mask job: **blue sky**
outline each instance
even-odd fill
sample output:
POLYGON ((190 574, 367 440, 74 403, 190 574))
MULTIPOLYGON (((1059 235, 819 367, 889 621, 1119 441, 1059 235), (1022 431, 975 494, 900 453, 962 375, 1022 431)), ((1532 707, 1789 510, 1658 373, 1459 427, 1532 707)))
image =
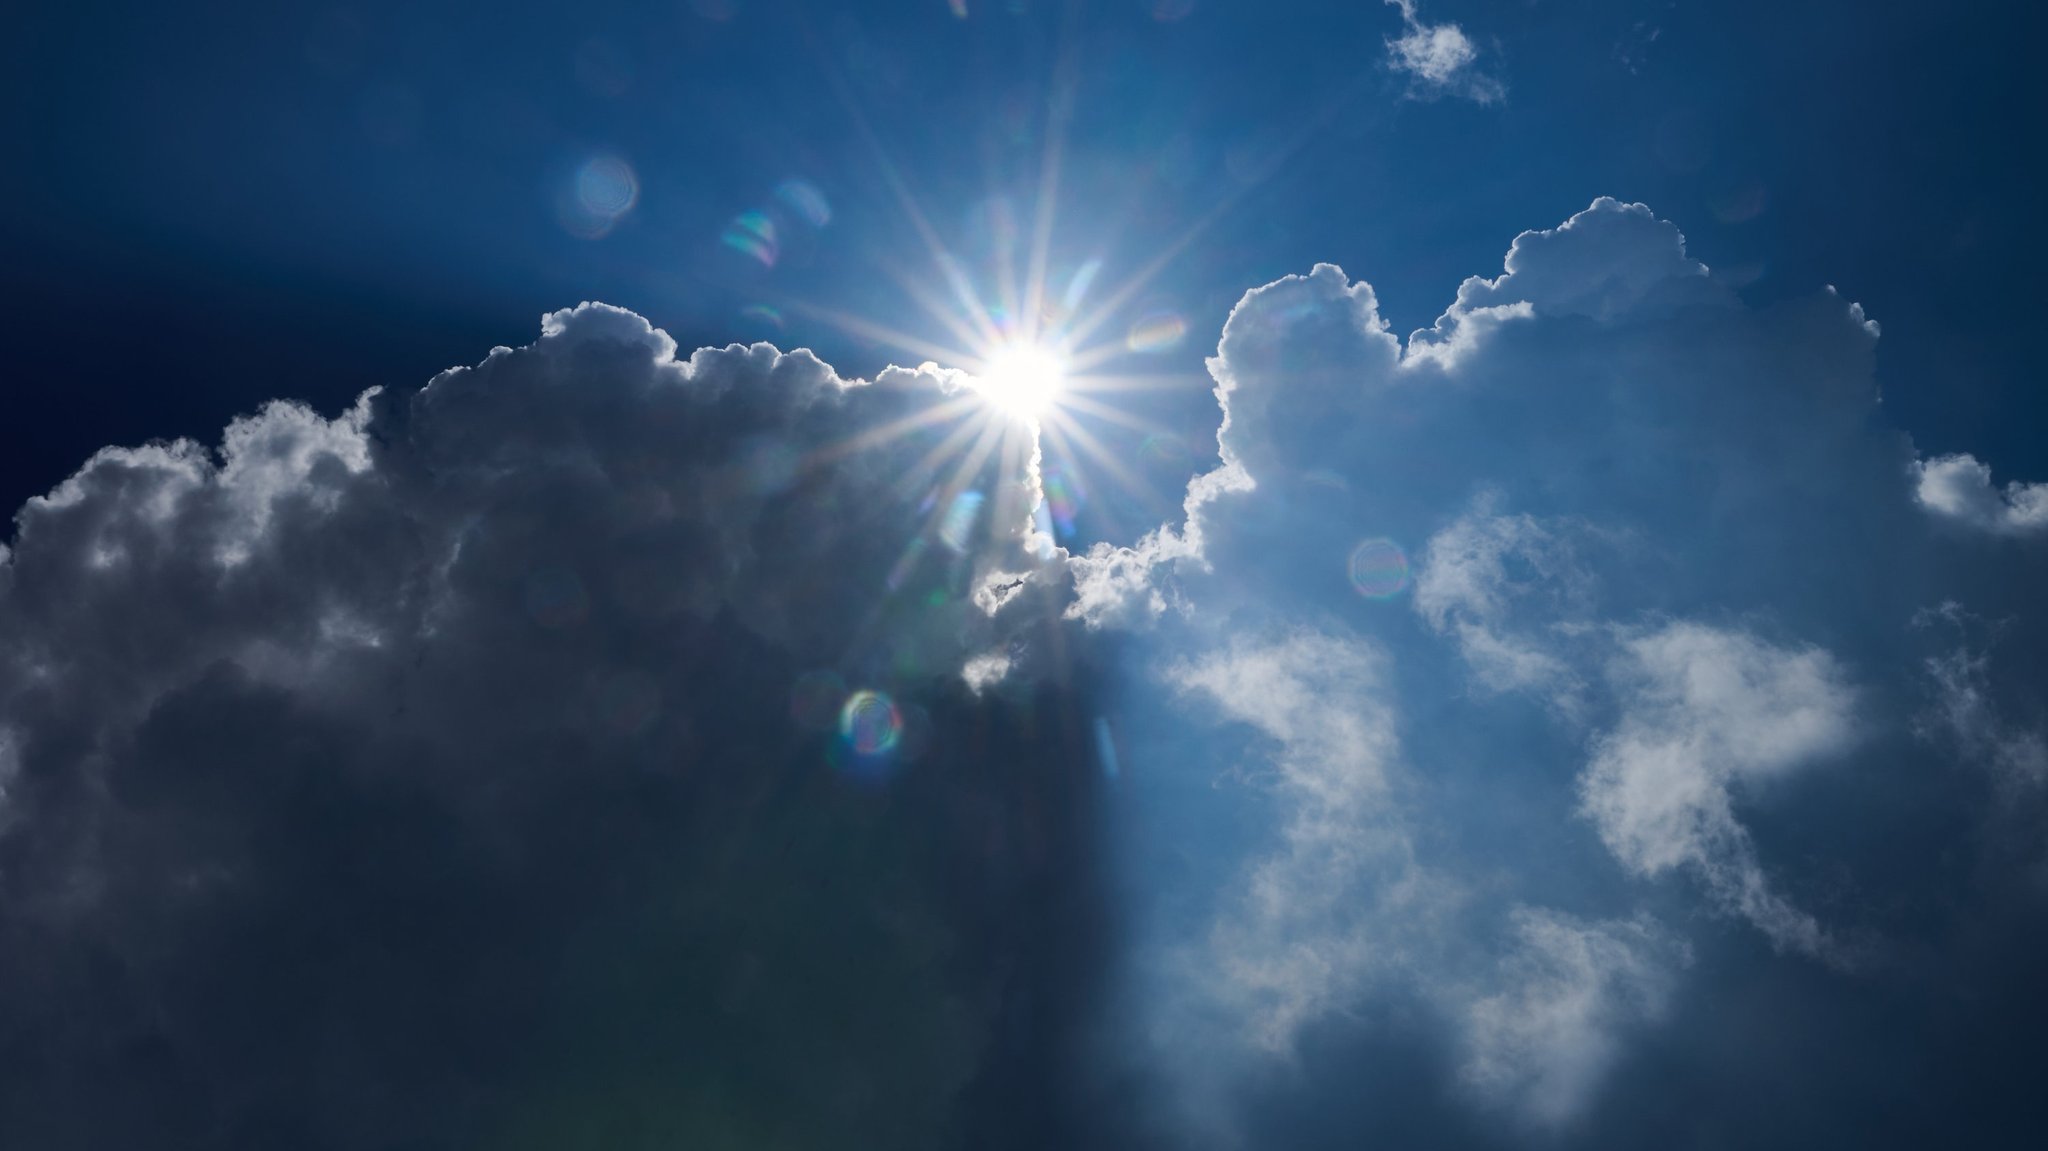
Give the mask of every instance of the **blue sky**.
POLYGON ((2029 144, 2043 133, 2033 15, 2014 6, 1144 2, 821 5, 691 0, 560 12, 495 5, 44 9, 23 17, 5 52, 0 288, 11 354, 0 498, 18 508, 0 577, 0 1108, 36 1146, 1213 1147, 2024 1144, 2035 1125, 2048 806, 2047 460, 2029 288, 2044 244, 2029 144), (1041 338, 1071 376, 1040 412, 1004 394, 1001 344, 1041 338))
MULTIPOLYGON (((796 299, 914 327, 900 289, 875 274, 879 255, 934 275, 855 120, 864 120, 947 246, 984 255, 988 200, 1031 211, 1062 51, 1073 83, 1057 217, 1056 267, 1103 260, 1102 287, 1129 276, 1224 203, 1230 205, 1160 273, 1145 300, 1186 316, 1192 333, 1160 366, 1197 376, 1206 341, 1243 289, 1326 259, 1373 279, 1400 331, 1428 323, 1460 279, 1493 266, 1506 238, 1610 195, 1651 204, 1685 230, 1699 256, 1767 300, 1833 282, 1895 328, 1880 369, 1891 414, 1935 448, 2013 455, 2038 450, 2009 406, 2024 401, 2020 295, 1991 286, 2020 282, 2040 241, 2022 143, 2038 129, 2018 11, 1976 6, 1936 21, 1905 5, 1455 5, 1423 15, 1462 26, 1506 96, 1490 106, 1421 92, 1385 62, 1401 16, 1385 5, 1194 6, 1174 21, 1128 4, 1059 5, 971 5, 964 20, 939 3, 848 9, 733 3, 700 15, 687 4, 591 9, 568 22, 491 5, 303 10, 224 5, 181 16, 80 8, 29 15, 13 50, 7 222, 10 310, 43 327, 90 307, 121 306, 134 341, 156 346, 185 383, 114 439, 203 430, 270 394, 259 339, 189 357, 162 349, 171 331, 216 330, 169 309, 281 312, 310 339, 354 345, 293 393, 339 404, 368 377, 394 383, 467 359, 477 341, 512 342, 537 312, 587 297, 633 306, 693 344, 777 335, 863 374, 892 356, 795 314, 781 334, 739 314, 749 304, 796 299), (793 176, 816 186, 833 209, 831 222, 766 269, 718 244, 727 225, 793 176), (631 164, 641 196, 620 227, 596 242, 566 232, 556 210, 578 165, 600 154, 631 164), (1265 155, 1292 142, 1296 149, 1256 185, 1265 155)), ((13 499, 41 489, 104 437, 80 431, 9 483, 13 499)), ((81 423, 77 383, 37 371, 34 394, 69 426, 81 423)))

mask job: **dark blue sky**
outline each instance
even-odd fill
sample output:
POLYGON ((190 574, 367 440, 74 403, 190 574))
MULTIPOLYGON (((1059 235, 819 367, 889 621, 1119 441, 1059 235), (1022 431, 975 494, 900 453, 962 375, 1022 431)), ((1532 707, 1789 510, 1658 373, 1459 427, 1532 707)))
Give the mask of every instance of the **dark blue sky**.
POLYGON ((490 5, 211 6, 193 12, 72 4, 23 14, 9 37, 0 264, 21 429, 7 447, 6 502, 46 489, 97 444, 203 432, 283 389, 332 409, 368 383, 409 381, 524 334, 539 311, 590 297, 634 307, 690 345, 765 338, 812 347, 847 372, 871 373, 893 356, 787 306, 799 301, 853 312, 927 338, 940 334, 881 269, 890 264, 934 286, 940 281, 882 173, 885 155, 944 243, 970 262, 991 250, 988 201, 1001 197, 1027 229, 1062 59, 1073 80, 1052 262, 1056 275, 1100 259, 1097 296, 1210 219, 1109 327, 1117 331, 1149 307, 1185 316, 1190 336, 1146 365, 1189 375, 1196 402, 1159 404, 1158 423, 1199 444, 1206 436, 1199 356, 1244 288, 1325 259, 1372 280, 1397 331, 1427 325, 1462 278, 1496 266, 1504 237, 1608 195, 1649 203, 1684 230, 1696 255, 1764 301, 1834 283, 1888 328, 1879 368, 1888 416, 1932 450, 1971 450, 2038 472, 2039 388, 2026 339, 2029 277, 2044 243, 2029 142, 2042 136, 2042 101, 2026 61, 2037 17, 2021 5, 1973 5, 1939 14, 1906 4, 1443 4, 1429 19, 1462 21, 1507 97, 1489 106, 1450 96, 1414 100, 1384 56, 1399 13, 1377 4, 1163 5, 1019 3, 830 6, 709 0, 559 11, 490 5), (823 229, 789 225, 772 269, 719 244, 725 228, 792 177, 816 187, 832 212, 823 229), (625 160, 640 183, 634 208, 602 239, 579 238, 559 218, 579 164, 604 154, 625 160), (741 313, 750 304, 783 305, 784 331, 741 313))

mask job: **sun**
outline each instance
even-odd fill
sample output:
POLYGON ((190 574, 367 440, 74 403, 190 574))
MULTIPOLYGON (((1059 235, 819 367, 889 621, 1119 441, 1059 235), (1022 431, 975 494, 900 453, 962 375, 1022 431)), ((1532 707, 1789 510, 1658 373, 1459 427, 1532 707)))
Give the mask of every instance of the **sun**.
POLYGON ((1035 418, 1051 407, 1065 380, 1067 366, 1064 357, 1052 348, 1026 341, 1004 344, 988 356, 977 376, 983 393, 991 403, 1012 415, 1022 418, 1035 418))

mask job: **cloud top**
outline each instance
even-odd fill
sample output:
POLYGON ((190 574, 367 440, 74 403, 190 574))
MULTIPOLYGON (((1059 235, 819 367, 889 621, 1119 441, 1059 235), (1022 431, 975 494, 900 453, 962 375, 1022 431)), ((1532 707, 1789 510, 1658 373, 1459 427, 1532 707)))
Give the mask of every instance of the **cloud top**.
POLYGON ((1974 460, 1917 461, 1910 440, 1876 423, 1876 322, 1830 289, 1756 308, 1711 276, 1675 226, 1643 206, 1601 197, 1560 225, 1516 236, 1497 276, 1468 278, 1435 324, 1402 340, 1388 329, 1374 288, 1327 263, 1246 292, 1208 363, 1221 410, 1218 470, 1191 483, 1184 516, 1129 547, 1102 545, 1068 560, 1084 625, 1128 631, 1133 673, 1165 696, 1128 695, 1126 772, 1141 781, 1149 742, 1164 774, 1191 770, 1207 789, 1160 782, 1148 797, 1161 846, 1198 833, 1245 846, 1166 885, 1146 933, 1168 962, 1154 1020, 1169 1049, 1238 1035, 1237 1058, 1217 1054, 1183 1068, 1198 1128, 1213 1128, 1217 1083, 1261 1082, 1261 1067, 1351 1043, 1379 1060, 1431 1060, 1510 1122, 1573 1128, 1609 1111, 1604 1086, 1654 1034, 1691 979, 1715 979, 1755 955, 1859 980, 1937 928, 1900 910, 1946 905, 1931 874, 1900 874, 1881 838, 1982 824, 1986 792, 2039 774, 2025 669, 1969 646, 1926 655, 1919 616, 1954 597, 2027 636, 2042 634, 2028 587, 2043 560, 2027 548, 1960 550, 1952 522, 2004 537, 2031 533, 2032 486, 1997 488, 1974 460), (1888 833, 1857 824, 1901 794, 1921 794, 1957 750, 1991 768, 1973 789, 1886 814, 1888 833), (1345 567, 1363 541, 1400 560, 1393 595, 1364 595, 1345 567), (1442 1046, 1413 1049, 1365 1022, 1420 1010, 1442 1046), (1234 767, 1184 751, 1201 732, 1234 767))
POLYGON ((1085 706, 1086 650, 1045 642, 1058 614, 1028 521, 1037 486, 1033 454, 942 374, 891 369, 873 381, 845 380, 808 353, 755 344, 690 353, 634 313, 593 302, 545 316, 538 339, 408 390, 372 390, 336 417, 280 401, 231 424, 217 448, 185 440, 101 451, 55 491, 22 507, 0 571, 0 1103, 10 1134, 44 1146, 563 1146, 653 1137, 695 1145, 931 1147, 1006 1131, 1051 1145, 1060 1110, 1050 1091, 1100 961, 1087 732, 1044 721, 1085 706), (994 612, 979 593, 997 572, 1013 594, 994 612), (1065 652, 1057 679, 1036 653, 1065 652))

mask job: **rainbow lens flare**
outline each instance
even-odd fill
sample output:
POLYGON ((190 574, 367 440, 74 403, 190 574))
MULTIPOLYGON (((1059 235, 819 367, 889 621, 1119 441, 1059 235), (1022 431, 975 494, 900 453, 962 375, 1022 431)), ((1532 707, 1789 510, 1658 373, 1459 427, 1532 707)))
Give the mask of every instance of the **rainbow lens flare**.
POLYGON ((1350 580, 1356 592, 1368 598, 1380 600, 1390 599, 1406 589, 1410 582, 1409 562, 1403 549, 1391 540, 1384 538, 1372 538, 1361 542, 1351 553, 1348 567, 1350 580))
POLYGON ((563 224, 573 233, 585 239, 597 239, 607 234, 636 205, 640 189, 636 174, 629 164, 618 156, 600 155, 591 158, 579 167, 574 176, 568 201, 563 207, 563 224))
POLYGON ((750 211, 737 216, 722 233, 721 240, 726 246, 752 257, 766 267, 773 267, 780 255, 776 224, 773 218, 760 211, 750 211))
POLYGON ((848 697, 840 712, 838 728, 841 741, 856 756, 871 758, 884 756, 895 748, 903 731, 902 716, 888 694, 874 690, 859 690, 848 697))
POLYGON ((809 182, 794 177, 780 182, 774 189, 774 197, 792 211, 804 222, 815 228, 822 228, 830 222, 832 214, 829 202, 821 191, 809 182))
POLYGON ((1132 325, 1127 334, 1126 345, 1130 351, 1138 353, 1154 353, 1169 350, 1181 342, 1187 331, 1186 321, 1174 312, 1156 312, 1144 316, 1132 325))
POLYGON ((966 490, 958 493, 948 507, 937 529, 940 540, 955 553, 965 554, 972 542, 974 529, 985 497, 978 491, 966 490))

